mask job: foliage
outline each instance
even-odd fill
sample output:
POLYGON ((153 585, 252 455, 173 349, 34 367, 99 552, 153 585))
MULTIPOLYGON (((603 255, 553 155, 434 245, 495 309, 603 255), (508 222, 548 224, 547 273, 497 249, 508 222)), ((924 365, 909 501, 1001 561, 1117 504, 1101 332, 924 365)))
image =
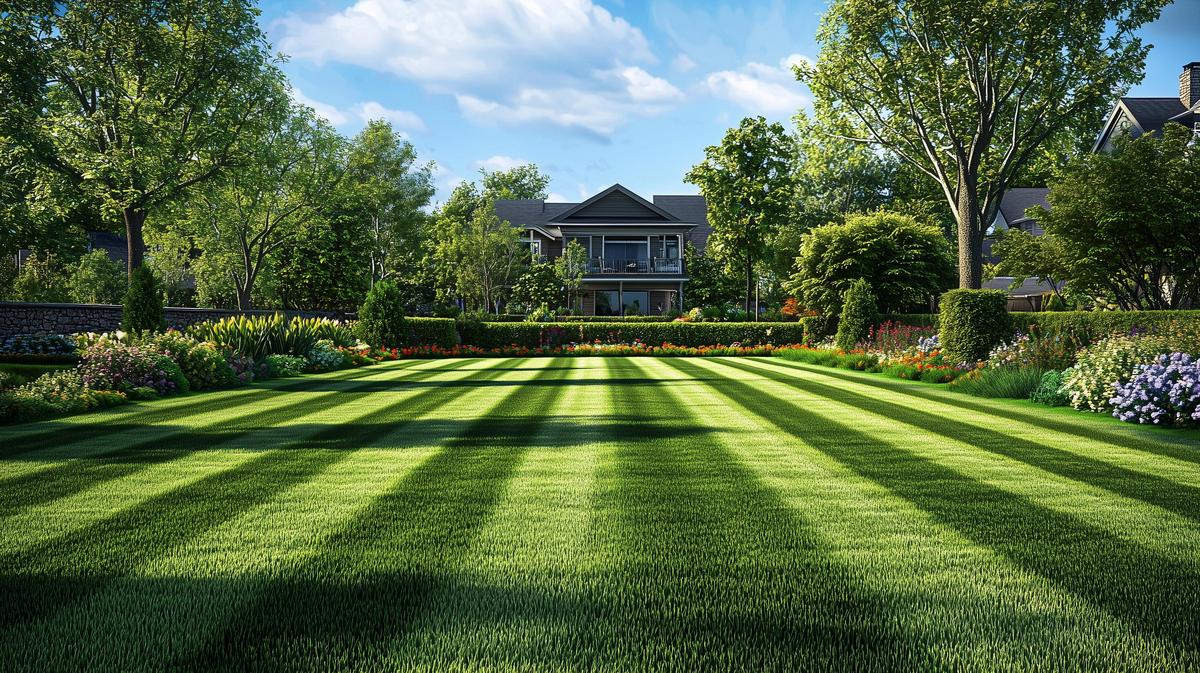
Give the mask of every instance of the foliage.
POLYGON ((258 122, 260 107, 283 79, 257 21, 258 10, 250 0, 190 0, 156 3, 131 3, 118 0, 56 2, 50 12, 41 44, 47 49, 44 76, 49 88, 43 123, 54 155, 47 165, 79 184, 86 194, 124 222, 131 245, 130 271, 142 264, 144 223, 151 212, 172 204, 192 189, 218 176, 231 162, 247 130, 258 122))
POLYGON ((346 327, 331 320, 319 318, 287 318, 281 312, 268 315, 240 315, 192 325, 186 331, 197 340, 215 343, 255 362, 262 361, 268 354, 281 354, 304 357, 318 340, 329 339, 342 343, 350 341, 346 327))
POLYGON ((190 390, 188 382, 179 366, 168 357, 148 349, 114 340, 102 340, 85 350, 79 370, 84 384, 91 389, 128 391, 142 387, 153 388, 159 395, 190 390))
POLYGON ((951 389, 975 396, 990 398, 1028 399, 1040 388, 1046 370, 1038 368, 1001 367, 977 369, 955 379, 951 384, 951 389))
POLYGON ((368 292, 366 299, 358 312, 358 321, 355 328, 357 337, 373 346, 392 347, 408 344, 408 337, 404 312, 404 302, 396 286, 389 281, 379 281, 368 292))
POLYGON ((372 282, 397 278, 405 274, 407 265, 417 257, 422 239, 422 229, 426 216, 422 209, 428 205, 435 192, 432 175, 432 163, 416 166, 417 156, 414 147, 384 119, 374 119, 354 137, 350 146, 344 183, 357 210, 361 212, 371 241, 370 262, 372 282))
POLYGON ((648 344, 668 343, 690 347, 741 344, 799 344, 804 330, 799 323, 731 322, 590 322, 575 321, 551 323, 509 323, 485 322, 478 325, 475 340, 470 340, 465 332, 462 336, 463 344, 489 348, 513 345, 528 347, 553 347, 573 343, 631 343, 636 341, 648 344))
POLYGON ((34 251, 25 259, 13 283, 12 298, 18 301, 59 303, 71 301, 71 290, 67 268, 59 256, 53 253, 34 251))
POLYGON ((0 354, 14 354, 29 355, 40 354, 63 355, 76 355, 77 349, 75 341, 68 336, 55 334, 37 334, 35 335, 12 335, 0 337, 0 354))
POLYGON ((151 269, 147 266, 138 266, 131 275, 129 285, 122 299, 122 311, 121 328, 123 332, 136 333, 147 331, 160 331, 166 328, 163 300, 163 294, 151 269))
POLYGON ((1045 334, 1039 330, 1029 334, 1019 332, 1010 340, 1005 341, 991 350, 987 357, 987 367, 992 368, 1015 366, 1015 367, 1062 370, 1072 366, 1077 352, 1086 345, 1070 334, 1045 334))
POLYGON ((578 310, 576 299, 577 293, 581 286, 588 265, 587 252, 576 240, 569 240, 564 248, 561 255, 554 260, 553 264, 559 280, 566 294, 566 306, 572 310, 578 310))
POLYGON ((1109 400, 1113 408, 1113 416, 1123 421, 1176 427, 1200 425, 1200 362, 1190 354, 1176 352, 1159 356, 1153 363, 1139 365, 1128 382, 1114 385, 1114 396, 1109 400))
POLYGON ((166 356, 172 360, 179 366, 192 390, 200 390, 218 388, 235 384, 239 381, 234 370, 219 347, 213 343, 201 342, 179 331, 171 330, 164 333, 154 334, 140 341, 140 346, 166 356))
MULTIPOLYGON (((327 203, 321 216, 308 221, 288 249, 288 254, 276 259, 273 273, 280 304, 290 308, 304 310, 352 311, 361 304, 370 286, 370 238, 362 233, 363 217, 345 193, 337 192, 327 203)), ((420 266, 413 266, 414 275, 420 272, 420 266)))
POLYGON ((325 371, 338 369, 347 365, 346 357, 333 342, 327 339, 323 339, 316 342, 305 357, 310 368, 316 371, 325 371))
POLYGON ((744 280, 746 313, 754 312, 755 265, 766 259, 776 230, 787 223, 792 213, 795 185, 793 162, 796 151, 794 140, 780 123, 768 123, 762 116, 744 118, 739 126, 728 130, 720 145, 706 147, 704 161, 691 169, 685 177, 687 182, 697 185, 705 198, 712 230, 708 243, 708 252, 730 269, 741 273, 744 280))
POLYGON ((1148 48, 1136 34, 1138 27, 1155 19, 1166 0, 1112 0, 929 3, 921 2, 881 3, 874 0, 836 0, 827 10, 817 36, 820 52, 816 67, 797 66, 797 74, 815 93, 818 116, 843 120, 860 140, 881 146, 937 183, 958 224, 960 287, 980 287, 983 235, 995 217, 1002 196, 1035 157, 1040 147, 1061 137, 1090 138, 1114 99, 1141 79, 1148 48))
POLYGON ((741 292, 740 281, 735 273, 731 273, 727 267, 713 255, 700 252, 689 240, 684 247, 684 262, 689 281, 685 286, 684 299, 684 309, 709 306, 718 306, 733 303, 741 292))
POLYGON ((1181 124, 1167 124, 1161 138, 1149 133, 1134 140, 1120 139, 1113 153, 1088 153, 1075 159, 1051 181, 1050 210, 1038 209, 1035 216, 1061 251, 1062 273, 1074 290, 1108 297, 1123 309, 1175 309, 1200 303, 1200 208, 1196 207, 1195 194, 1200 193, 1200 153, 1187 148, 1193 134, 1181 124))
POLYGON ((871 329, 878 321, 879 315, 871 284, 866 279, 860 279, 851 283, 845 293, 835 339, 838 348, 847 351, 852 350, 861 341, 866 339, 871 329))
POLYGON ((898 354, 915 350, 928 351, 933 349, 924 345, 929 343, 929 339, 936 339, 937 335, 936 329, 931 327, 908 325, 889 320, 885 320, 869 327, 867 338, 870 350, 890 355, 898 354))
POLYGON ((558 268, 554 263, 535 261, 529 265, 513 287, 512 292, 513 299, 531 308, 543 307, 556 308, 561 305, 563 294, 563 282, 558 272, 558 268))
POLYGON ((264 363, 269 377, 276 378, 297 376, 301 374, 308 365, 306 358, 291 355, 275 354, 269 354, 264 359, 264 363))
POLYGON ((1113 395, 1114 385, 1124 385, 1129 381, 1138 365, 1152 362, 1160 355, 1172 351, 1171 346, 1164 337, 1150 335, 1138 336, 1114 335, 1087 347, 1077 355, 1076 364, 1065 372, 1063 387, 1075 409, 1097 412, 1105 412, 1112 408, 1111 399, 1113 395))
POLYGON ((985 358, 991 349, 1012 335, 1012 321, 1007 311, 1007 297, 1002 290, 974 290, 958 289, 943 293, 940 304, 939 333, 941 345, 947 357, 957 362, 973 363, 985 358))
POLYGON ((814 346, 828 338, 832 337, 836 334, 838 319, 836 315, 817 315, 802 317, 799 322, 803 330, 802 343, 809 346, 814 346))
POLYGON ((1028 278, 1032 277, 1052 287, 1054 295, 1060 303, 1066 303, 1059 285, 1070 276, 1070 260, 1066 251, 1056 237, 1047 235, 1035 236, 1023 230, 1009 229, 998 234, 991 252, 1000 259, 997 270, 998 274, 1014 277, 1013 287, 1021 285, 1028 278))
POLYGON ((75 370, 63 370, 45 374, 30 382, 0 393, 0 422, 17 422, 33 420, 53 415, 91 410, 122 404, 126 398, 123 393, 109 390, 98 390, 87 387, 81 374, 75 370))
POLYGON ((786 286, 808 307, 830 313, 840 312, 842 296, 853 282, 861 278, 869 281, 883 312, 897 312, 911 307, 928 305, 929 298, 953 285, 953 261, 949 243, 936 227, 919 223, 911 216, 881 211, 876 213, 849 216, 842 224, 827 224, 813 228, 804 237, 794 274, 786 286))
POLYGON ((104 250, 94 250, 81 257, 78 263, 72 271, 67 282, 72 300, 78 303, 103 304, 115 304, 120 302, 127 287, 126 273, 122 265, 110 259, 104 250))
POLYGON ((1031 401, 1053 407, 1070 405, 1070 399, 1064 389, 1064 381, 1063 372, 1056 370, 1051 370, 1044 373, 1038 386, 1030 396, 1031 401))
POLYGON ((847 351, 822 348, 797 347, 777 350, 776 355, 784 359, 810 364, 862 371, 876 372, 880 370, 880 357, 876 354, 863 351, 847 351))

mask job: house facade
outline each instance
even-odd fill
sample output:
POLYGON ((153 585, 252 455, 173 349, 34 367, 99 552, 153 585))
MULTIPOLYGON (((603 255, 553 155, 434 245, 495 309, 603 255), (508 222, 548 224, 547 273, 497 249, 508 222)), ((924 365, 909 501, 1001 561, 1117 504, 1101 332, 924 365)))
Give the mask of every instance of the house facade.
POLYGON ((618 183, 580 203, 560 203, 529 199, 496 201, 497 216, 522 229, 525 243, 533 255, 549 260, 559 257, 570 242, 577 242, 584 250, 587 260, 584 278, 574 309, 585 315, 659 315, 682 304, 688 278, 683 252, 689 242, 703 252, 710 231, 704 197, 692 195, 655 195, 648 201, 618 183))
POLYGON ((1197 139, 1193 142, 1200 142, 1200 60, 1185 65, 1179 79, 1179 96, 1163 97, 1123 97, 1116 102, 1093 147, 1093 152, 1111 152, 1117 137, 1127 135, 1135 138, 1148 133, 1160 133, 1167 123, 1177 123, 1191 129, 1197 139))

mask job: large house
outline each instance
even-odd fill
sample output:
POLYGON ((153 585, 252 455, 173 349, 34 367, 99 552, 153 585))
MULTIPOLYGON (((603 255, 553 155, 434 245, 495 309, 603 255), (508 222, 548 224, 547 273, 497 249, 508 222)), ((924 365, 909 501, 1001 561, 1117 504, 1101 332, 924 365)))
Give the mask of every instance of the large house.
POLYGON ((683 252, 688 242, 703 251, 710 231, 704 197, 692 195, 655 195, 648 201, 618 183, 580 203, 555 203, 538 199, 498 200, 495 205, 497 216, 524 230, 524 239, 532 254, 547 259, 559 257, 567 243, 576 242, 584 249, 587 261, 579 303, 575 308, 585 315, 657 315, 681 306, 688 279, 683 252))

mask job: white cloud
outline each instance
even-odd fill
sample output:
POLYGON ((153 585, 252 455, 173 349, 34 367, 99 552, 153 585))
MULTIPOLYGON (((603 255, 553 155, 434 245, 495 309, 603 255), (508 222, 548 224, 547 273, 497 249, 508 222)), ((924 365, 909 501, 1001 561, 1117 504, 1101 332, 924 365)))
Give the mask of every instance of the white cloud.
POLYGON ((489 172, 506 171, 529 163, 527 160, 514 158, 506 155, 494 155, 486 159, 479 160, 475 162, 475 167, 489 172))
POLYGON ((292 98, 295 102, 312 108, 317 114, 336 126, 341 126, 349 121, 349 117, 335 106, 312 99, 307 96, 299 89, 292 89, 292 98))
POLYGON ((789 115, 810 102, 808 97, 802 93, 800 84, 796 81, 792 66, 810 60, 796 53, 783 58, 776 66, 752 62, 735 71, 727 70, 710 73, 701 84, 710 94, 733 102, 750 112, 772 115, 789 115))
POLYGON ((690 71, 696 67, 697 63, 686 54, 680 52, 672 62, 672 67, 677 71, 682 72, 686 72, 690 71))
POLYGON ((550 192, 546 200, 547 202, 566 203, 572 202, 565 196, 557 192, 550 192))
POLYGON ((412 132, 424 131, 426 127, 422 119, 415 113, 410 111, 388 108, 376 101, 365 101, 354 108, 355 115, 365 123, 371 120, 380 119, 388 121, 399 129, 412 132))
POLYGON ((548 125, 578 131, 603 140, 629 117, 655 114, 684 96, 675 86, 636 65, 655 62, 643 32, 590 0, 359 0, 348 8, 325 16, 290 15, 282 20, 281 48, 295 58, 320 64, 331 61, 353 64, 414 82, 433 92, 453 95, 465 117, 486 123, 548 125))

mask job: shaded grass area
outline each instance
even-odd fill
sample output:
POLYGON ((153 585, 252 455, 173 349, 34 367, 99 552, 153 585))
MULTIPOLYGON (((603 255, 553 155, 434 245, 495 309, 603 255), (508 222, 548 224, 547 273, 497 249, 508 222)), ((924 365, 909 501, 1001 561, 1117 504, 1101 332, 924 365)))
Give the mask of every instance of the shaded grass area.
POLYGON ((1187 478, 1082 452, 1068 440, 1089 438, 1135 452, 1193 462, 1198 448, 1156 433, 1108 429, 1015 403, 969 400, 921 386, 767 360, 566 358, 408 363, 334 375, 185 404, 169 399, 141 405, 136 413, 96 414, 75 432, 53 421, 5 431, 0 476, 0 670, 775 670, 1189 670, 1200 666, 1200 495, 1187 478), (1050 506, 962 466, 1006 461, 1066 498, 1050 506), (1170 526, 1130 531, 1080 509, 1095 497, 1129 500, 1170 526), (1171 553, 1142 542, 1171 531, 1171 553))

